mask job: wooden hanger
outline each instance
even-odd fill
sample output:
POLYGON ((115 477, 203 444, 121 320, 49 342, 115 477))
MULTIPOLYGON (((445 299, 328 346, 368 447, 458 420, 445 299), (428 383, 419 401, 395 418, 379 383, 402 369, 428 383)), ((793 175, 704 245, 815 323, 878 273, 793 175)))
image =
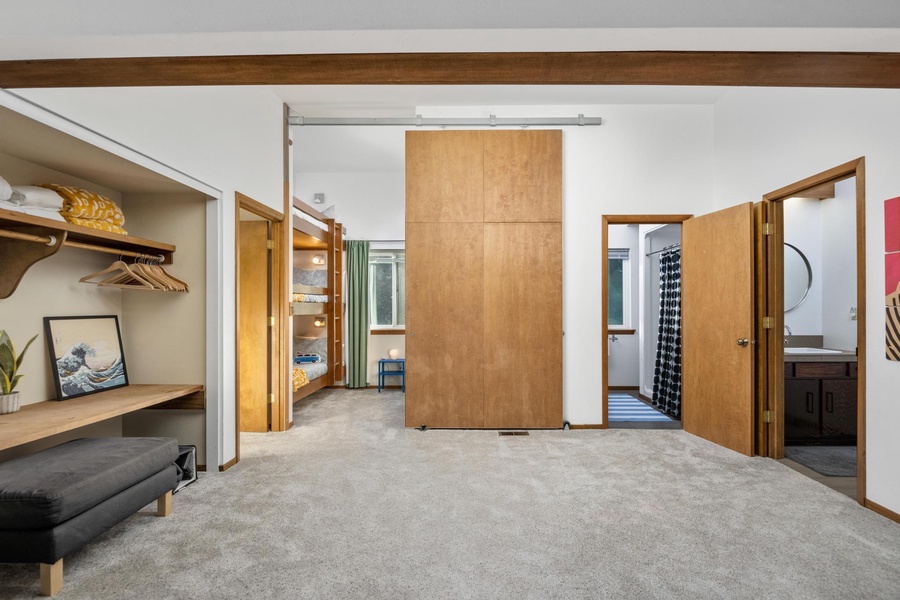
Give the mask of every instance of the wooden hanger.
POLYGON ((79 279, 80 282, 93 283, 103 286, 126 288, 137 288, 156 289, 155 286, 145 279, 134 273, 124 261, 118 260, 105 269, 101 271, 88 275, 79 279), (98 282, 91 280, 110 273, 110 276, 98 282))

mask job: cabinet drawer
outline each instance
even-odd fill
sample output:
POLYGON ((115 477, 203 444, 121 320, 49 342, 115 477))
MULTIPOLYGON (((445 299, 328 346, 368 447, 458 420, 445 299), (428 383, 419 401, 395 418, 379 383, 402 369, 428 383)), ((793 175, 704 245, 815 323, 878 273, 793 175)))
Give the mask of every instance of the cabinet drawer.
POLYGON ((847 376, 847 369, 848 363, 843 362, 801 363, 799 362, 795 364, 795 377, 800 378, 814 378, 837 377, 843 377, 847 376))
POLYGON ((858 365, 855 361, 851 363, 847 363, 849 364, 849 376, 854 379, 858 378, 858 365))

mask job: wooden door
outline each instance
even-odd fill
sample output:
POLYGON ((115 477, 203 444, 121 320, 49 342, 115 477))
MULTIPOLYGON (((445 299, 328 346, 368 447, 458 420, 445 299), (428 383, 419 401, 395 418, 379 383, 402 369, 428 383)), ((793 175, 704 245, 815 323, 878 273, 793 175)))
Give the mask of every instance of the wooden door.
POLYGON ((269 223, 265 221, 243 221, 239 223, 240 232, 239 267, 240 271, 239 294, 239 381, 240 431, 251 432, 265 432, 269 430, 269 415, 267 397, 269 392, 268 337, 268 292, 269 252, 267 245, 269 223))
POLYGON ((485 223, 484 314, 484 426, 488 428, 558 428, 562 426, 562 274, 561 266, 562 240, 561 223, 485 223))
POLYGON ((406 235, 407 301, 406 328, 406 427, 478 428, 483 426, 483 419, 484 259, 483 223, 407 223, 406 235))
POLYGON ((685 221, 682 232, 682 418, 684 430, 746 455, 753 455, 754 431, 754 297, 754 255, 752 205, 748 203, 685 221))
POLYGON ((483 222, 483 168, 483 131, 411 131, 406 133, 406 222, 483 222))
POLYGON ((496 131, 484 132, 484 222, 562 222, 562 130, 529 130, 525 131, 496 131))

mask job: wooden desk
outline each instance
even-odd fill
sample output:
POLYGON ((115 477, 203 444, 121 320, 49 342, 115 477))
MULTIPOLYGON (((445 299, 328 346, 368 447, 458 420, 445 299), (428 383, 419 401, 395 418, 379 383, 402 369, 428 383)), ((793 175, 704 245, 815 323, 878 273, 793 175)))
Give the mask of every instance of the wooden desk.
POLYGON ((17 413, 0 415, 0 451, 88 425, 203 391, 203 385, 168 385, 146 384, 128 386, 65 401, 47 401, 23 406, 17 413))

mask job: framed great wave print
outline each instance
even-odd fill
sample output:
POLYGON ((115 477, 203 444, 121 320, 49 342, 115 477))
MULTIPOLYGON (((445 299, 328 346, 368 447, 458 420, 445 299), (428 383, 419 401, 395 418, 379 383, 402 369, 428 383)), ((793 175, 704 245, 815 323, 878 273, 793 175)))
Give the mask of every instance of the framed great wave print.
POLYGON ((128 386, 127 374, 118 319, 117 315, 102 315, 100 316, 45 317, 44 322, 52 372, 58 400, 65 400, 121 387, 128 386))

